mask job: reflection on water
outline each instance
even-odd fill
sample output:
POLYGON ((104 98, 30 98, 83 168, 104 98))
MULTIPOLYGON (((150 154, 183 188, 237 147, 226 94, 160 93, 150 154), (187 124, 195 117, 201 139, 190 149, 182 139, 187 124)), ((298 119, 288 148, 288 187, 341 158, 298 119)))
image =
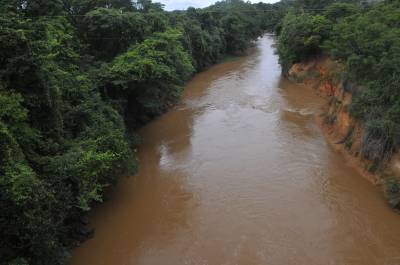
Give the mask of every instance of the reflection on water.
POLYGON ((314 121, 314 117, 324 102, 309 90, 281 78, 279 66, 272 47, 273 38, 266 37, 259 40, 256 47, 248 56, 215 66, 193 78, 187 86, 181 103, 172 110, 140 130, 145 142, 139 150, 140 170, 136 176, 122 180, 113 193, 112 200, 99 207, 92 216, 91 225, 96 228, 96 236, 73 251, 71 265, 153 265, 202 264, 217 265, 252 264, 365 265, 400 264, 400 216, 389 209, 384 202, 378 189, 359 176, 326 142, 314 121))

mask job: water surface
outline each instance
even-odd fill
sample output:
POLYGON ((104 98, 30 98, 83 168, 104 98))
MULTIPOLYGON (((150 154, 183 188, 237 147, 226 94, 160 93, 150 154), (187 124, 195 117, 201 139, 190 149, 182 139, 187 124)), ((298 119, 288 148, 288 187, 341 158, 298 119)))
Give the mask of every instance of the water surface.
POLYGON ((136 176, 122 180, 113 193, 112 199, 95 210, 90 225, 96 229, 95 237, 73 251, 71 265, 262 265, 400 265, 400 216, 387 207, 379 190, 353 170, 340 155, 331 148, 314 121, 324 100, 314 95, 311 90, 284 80, 273 47, 273 38, 266 36, 258 41, 256 47, 245 57, 217 65, 195 76, 188 84, 180 104, 166 114, 144 127, 140 132, 145 142, 139 149, 140 170, 136 176))

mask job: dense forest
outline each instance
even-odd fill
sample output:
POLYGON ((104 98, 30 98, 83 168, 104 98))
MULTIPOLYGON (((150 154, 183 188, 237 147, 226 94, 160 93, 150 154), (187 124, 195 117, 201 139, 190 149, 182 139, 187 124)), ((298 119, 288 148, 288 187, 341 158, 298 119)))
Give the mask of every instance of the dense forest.
POLYGON ((163 112, 179 98, 184 83, 195 73, 223 59, 225 55, 241 53, 266 30, 271 31, 282 17, 286 4, 252 4, 239 0, 222 1, 204 9, 190 8, 184 11, 167 12, 163 10, 163 5, 149 0, 0 0, 0 245, 0 264, 28 265, 64 264, 68 255, 68 250, 88 234, 84 227, 84 216, 96 202, 102 202, 104 189, 115 182, 119 177, 133 174, 137 167, 134 150, 138 142, 135 129, 163 112))
MULTIPOLYGON (((395 0, 375 1, 336 1, 298 0, 288 9, 288 13, 281 23, 278 40, 278 51, 283 71, 287 72, 293 63, 303 62, 318 56, 329 56, 343 65, 344 70, 338 73, 337 80, 345 84, 344 88, 353 95, 353 100, 349 110, 350 115, 362 124, 365 132, 361 144, 361 155, 374 162, 371 171, 379 169, 384 162, 390 160, 392 156, 400 147, 400 1, 395 0)), ((386 194, 392 206, 400 209, 400 180, 389 177, 385 177, 386 194)))

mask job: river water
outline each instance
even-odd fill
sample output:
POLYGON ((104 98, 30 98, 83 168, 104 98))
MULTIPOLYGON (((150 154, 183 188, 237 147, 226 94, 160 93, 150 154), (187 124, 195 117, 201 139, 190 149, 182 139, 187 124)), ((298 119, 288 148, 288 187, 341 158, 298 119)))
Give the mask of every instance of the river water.
POLYGON ((360 176, 325 140, 314 119, 324 101, 308 89, 284 80, 273 48, 274 38, 265 35, 246 56, 217 65, 195 76, 187 85, 181 102, 173 109, 140 130, 144 143, 138 150, 140 169, 138 175, 121 181, 108 201, 94 211, 90 226, 96 229, 95 236, 73 251, 70 265, 265 265, 400 265, 400 215, 388 208, 379 189, 360 176))

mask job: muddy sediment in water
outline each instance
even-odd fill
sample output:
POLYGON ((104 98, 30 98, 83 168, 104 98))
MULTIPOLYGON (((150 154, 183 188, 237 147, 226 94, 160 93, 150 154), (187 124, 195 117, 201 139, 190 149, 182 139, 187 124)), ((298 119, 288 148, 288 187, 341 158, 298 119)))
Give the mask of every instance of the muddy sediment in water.
POLYGON ((348 110, 352 102, 353 95, 351 89, 355 89, 356 85, 345 82, 340 79, 344 68, 341 64, 327 57, 318 57, 307 62, 294 64, 288 73, 290 80, 303 84, 305 87, 313 89, 315 93, 328 100, 323 108, 320 115, 316 117, 317 122, 333 147, 345 156, 349 164, 355 168, 359 173, 371 182, 378 185, 383 182, 385 176, 400 178, 400 155, 395 153, 390 161, 384 161, 378 170, 372 170, 375 164, 361 155, 361 143, 363 138, 364 132, 362 124, 350 116, 348 110))
POLYGON ((298 264, 316 265, 327 264, 365 265, 400 264, 400 216, 388 207, 379 189, 363 178, 326 140, 315 120, 327 102, 305 86, 284 79, 273 47, 274 39, 266 36, 258 41, 256 47, 249 55, 217 65, 195 76, 187 85, 181 102, 167 113, 139 130, 144 140, 138 151, 140 166, 137 176, 121 180, 112 193, 111 199, 96 209, 90 219, 90 227, 96 229, 95 236, 73 251, 70 265, 170 265, 185 264, 230 265, 298 264))

